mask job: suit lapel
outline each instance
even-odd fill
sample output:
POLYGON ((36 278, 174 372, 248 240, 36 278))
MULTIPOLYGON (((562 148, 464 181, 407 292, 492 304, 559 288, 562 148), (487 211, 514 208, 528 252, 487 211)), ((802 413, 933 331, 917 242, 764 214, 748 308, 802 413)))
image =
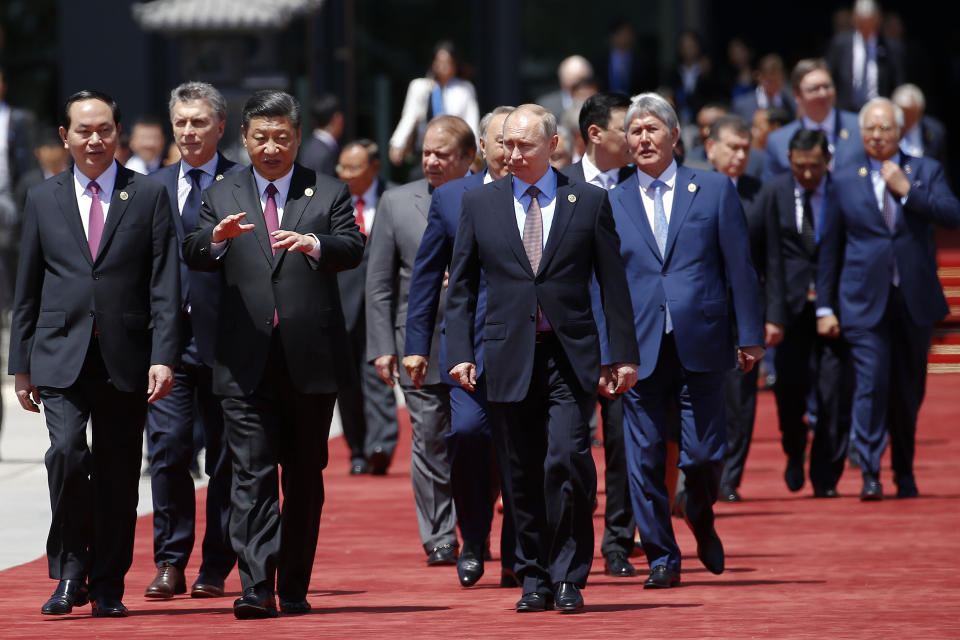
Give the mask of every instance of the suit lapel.
POLYGON ((76 240, 84 257, 89 263, 93 263, 86 235, 84 231, 77 201, 72 169, 68 169, 56 178, 58 185, 55 190, 55 196, 67 226, 76 240))
POLYGON ((553 220, 550 232, 545 245, 539 267, 539 272, 544 272, 555 253, 563 235, 571 220, 578 201, 575 194, 566 176, 557 174, 558 184, 556 194, 553 220), (573 195, 573 200, 568 197, 573 195))
POLYGON ((518 230, 512 190, 512 177, 508 175, 494 183, 498 191, 493 209, 496 222, 504 236, 510 249, 526 271, 533 277, 534 275, 528 258, 522 242, 522 238, 518 230))
POLYGON ((429 183, 426 183, 422 191, 414 194, 413 203, 415 209, 426 219, 428 219, 430 203, 431 201, 431 195, 429 187, 429 183))
POLYGON ((237 173, 235 185, 239 188, 233 191, 240 211, 246 212, 246 222, 256 225, 253 231, 267 260, 272 263, 274 257, 271 247, 271 242, 267 233, 264 216, 252 168, 246 171, 237 173))
POLYGON ((662 262, 662 257, 657 246, 655 237, 646 214, 642 199, 639 192, 639 178, 635 175, 614 190, 630 220, 636 227, 657 260, 662 262))
POLYGON ((684 222, 689 210, 690 206, 700 187, 696 184, 695 173, 684 167, 678 167, 674 188, 674 194, 664 257, 664 262, 667 262, 678 235, 680 228, 684 222), (695 188, 690 190, 691 185, 695 188))
POLYGON ((110 245, 110 241, 127 209, 128 203, 135 197, 136 189, 135 177, 133 172, 122 167, 118 167, 116 179, 107 215, 98 253, 94 264, 99 263, 103 258, 110 245))
MULTIPOLYGON (((284 209, 280 229, 295 231, 305 210, 311 201, 316 180, 316 174, 295 164, 293 174, 284 209), (310 187, 310 196, 305 192, 310 187)), ((280 249, 273 257, 273 267, 274 271, 278 269, 287 253, 287 249, 280 249)))
POLYGON ((179 242, 182 243, 185 235, 185 231, 183 226, 182 213, 179 208, 179 204, 178 183, 181 164, 177 164, 177 171, 165 173, 164 184, 171 202, 171 205, 174 212, 175 227, 178 237, 179 242))

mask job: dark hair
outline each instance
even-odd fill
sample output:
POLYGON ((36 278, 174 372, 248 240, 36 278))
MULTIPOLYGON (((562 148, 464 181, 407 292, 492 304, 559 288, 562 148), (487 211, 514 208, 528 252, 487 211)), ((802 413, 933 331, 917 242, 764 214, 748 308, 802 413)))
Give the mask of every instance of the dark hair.
POLYGON ((313 103, 311 111, 315 127, 320 128, 326 127, 331 121, 336 113, 341 111, 341 107, 339 99, 335 95, 327 93, 322 95, 313 103))
POLYGON ((111 108, 114 124, 119 127, 121 120, 121 112, 117 103, 112 97, 105 93, 94 90, 81 90, 68 97, 65 103, 61 116, 61 124, 66 129, 70 129, 70 108, 75 102, 94 99, 105 103, 111 108))
POLYGON ((262 90, 256 92, 247 100, 242 109, 242 125, 245 130, 249 127, 250 121, 255 117, 289 117, 295 128, 300 128, 301 122, 301 110, 298 101, 288 93, 277 90, 262 90))
POLYGON ((589 142, 588 129, 592 124, 605 129, 611 120, 611 112, 615 109, 628 109, 630 105, 630 99, 627 95, 616 92, 599 92, 585 99, 580 111, 578 123, 580 132, 584 142, 589 142))
POLYGON ((790 113, 785 107, 771 107, 767 109, 767 116, 770 123, 779 126, 783 126, 791 122, 792 118, 790 113))
POLYGON ((353 147, 359 147, 367 151, 368 161, 371 164, 380 160, 380 152, 378 144, 369 138, 359 138, 343 146, 343 153, 353 147))
POLYGON ((807 58, 797 62, 791 73, 790 79, 792 88, 794 92, 799 92, 800 83, 806 75, 816 70, 820 70, 824 71, 832 78, 828 64, 824 58, 807 58))
POLYGON ((799 128, 790 139, 788 148, 790 152, 795 150, 804 151, 808 151, 820 147, 824 158, 829 158, 829 151, 828 142, 825 134, 819 130, 799 128))
POLYGON ((709 138, 717 142, 723 130, 731 130, 734 134, 752 137, 751 127, 741 116, 734 114, 730 114, 719 117, 711 126, 710 129, 709 138))
POLYGON ((445 130, 452 134, 456 141, 457 148, 461 157, 469 156, 473 157, 476 152, 476 139, 473 131, 467 123, 460 117, 449 115, 441 115, 433 118, 427 124, 426 130, 428 131, 433 127, 437 127, 445 130))

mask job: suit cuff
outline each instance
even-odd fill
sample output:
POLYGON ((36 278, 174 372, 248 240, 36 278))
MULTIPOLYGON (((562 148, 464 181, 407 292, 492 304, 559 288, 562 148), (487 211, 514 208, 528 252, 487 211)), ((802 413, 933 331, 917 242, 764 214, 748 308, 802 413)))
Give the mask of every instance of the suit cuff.
POLYGON ((229 239, 210 244, 210 256, 216 260, 220 260, 226 253, 230 245, 230 240, 229 239))

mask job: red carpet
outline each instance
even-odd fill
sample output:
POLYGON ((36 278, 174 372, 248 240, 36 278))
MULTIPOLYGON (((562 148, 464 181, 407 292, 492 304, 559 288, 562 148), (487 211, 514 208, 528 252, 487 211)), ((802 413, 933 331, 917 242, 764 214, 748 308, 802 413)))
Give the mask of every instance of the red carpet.
MULTIPOLYGON (((694 539, 682 522, 674 521, 685 557, 682 587, 663 591, 643 591, 644 563, 637 579, 615 579, 604 576, 599 555, 585 595, 586 611, 578 616, 547 613, 519 615, 512 610, 520 592, 496 588, 499 572, 496 561, 476 588, 459 588, 454 567, 426 568, 418 537, 409 480, 409 426, 405 423, 396 462, 385 478, 347 476, 346 446, 334 440, 326 478, 328 491, 310 597, 314 613, 303 617, 237 622, 230 606, 240 587, 235 572, 228 581, 229 596, 222 599, 150 601, 141 596, 152 577, 150 517, 138 521, 135 563, 127 578, 128 619, 90 619, 88 606, 67 617, 42 617, 38 610, 55 586, 48 578, 44 558, 0 573, 4 612, 0 638, 96 637, 101 638, 201 638, 216 637, 307 638, 597 638, 601 637, 744 638, 960 638, 960 435, 958 428, 960 374, 931 376, 920 420, 916 469, 921 499, 861 504, 856 496, 860 488, 859 472, 848 470, 838 487, 843 497, 830 501, 812 499, 809 484, 798 494, 789 494, 781 478, 784 464, 770 393, 762 393, 755 437, 742 490, 743 503, 718 505, 718 529, 727 550, 727 573, 711 575, 696 561, 694 539)), ((883 477, 888 498, 894 489, 886 461, 883 477)), ((195 576, 197 561, 188 568, 188 584, 195 576)), ((595 519, 598 535, 602 525, 601 509, 595 519)))

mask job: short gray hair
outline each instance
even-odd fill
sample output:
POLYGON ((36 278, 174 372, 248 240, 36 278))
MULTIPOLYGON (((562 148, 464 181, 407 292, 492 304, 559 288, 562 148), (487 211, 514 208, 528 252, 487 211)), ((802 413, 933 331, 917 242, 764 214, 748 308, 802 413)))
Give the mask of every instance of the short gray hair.
MULTIPOLYGON (((517 107, 514 112, 524 111, 534 116, 538 117, 542 126, 547 139, 551 139, 557 135, 558 122, 556 116, 551 112, 540 105, 533 103, 527 103, 517 107)), ((507 118, 511 117, 512 112, 507 118)), ((505 118, 504 124, 507 124, 505 118)))
POLYGON ((925 97, 921 89, 915 84, 908 83, 899 86, 892 92, 891 100, 898 105, 915 103, 922 112, 926 108, 925 97))
POLYGON ((195 100, 206 100, 221 122, 227 119, 227 104, 222 94, 211 84, 199 81, 190 81, 181 84, 172 90, 170 95, 169 108, 172 118, 172 112, 177 102, 187 102, 195 100))
POLYGON ((647 115, 652 115, 662 121, 671 131, 679 127, 678 118, 674 109, 664 97, 654 92, 646 92, 635 96, 625 116, 624 125, 626 129, 635 118, 647 115))
POLYGON ((487 131, 491 122, 495 116, 503 114, 509 114, 516 109, 512 106, 502 105, 497 107, 496 107, 481 118, 479 125, 479 137, 483 139, 486 144, 487 141, 487 131))
POLYGON ((876 97, 865 103, 859 112, 858 117, 859 126, 863 131, 866 115, 871 108, 881 105, 888 105, 892 110, 898 133, 902 131, 904 126, 904 115, 902 109, 888 98, 880 97, 876 97))

